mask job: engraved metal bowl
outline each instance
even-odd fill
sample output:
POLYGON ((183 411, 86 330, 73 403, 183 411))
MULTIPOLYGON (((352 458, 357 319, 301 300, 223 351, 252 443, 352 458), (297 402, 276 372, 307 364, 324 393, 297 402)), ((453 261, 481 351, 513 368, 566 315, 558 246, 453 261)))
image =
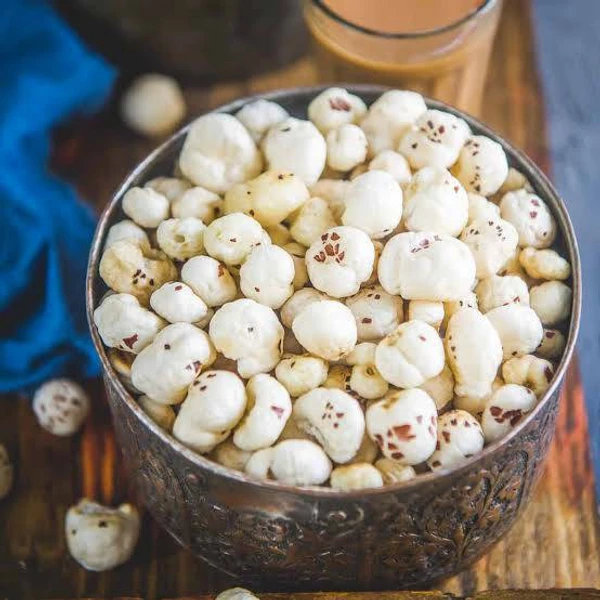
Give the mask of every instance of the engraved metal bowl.
MULTIPOLYGON (((512 525, 527 504, 538 479, 554 432, 561 384, 573 352, 579 326, 581 297, 581 270, 576 240, 566 207, 544 174, 524 155, 478 121, 439 102, 429 100, 428 106, 450 111, 466 120, 474 131, 488 136, 502 144, 511 164, 525 174, 553 212, 561 232, 561 250, 572 265, 573 304, 566 349, 548 391, 535 408, 504 438, 492 444, 461 466, 448 472, 424 474, 413 480, 377 489, 341 493, 327 488, 299 489, 271 481, 258 481, 213 462, 183 446, 148 418, 119 380, 93 324, 90 329, 104 368, 104 376, 118 442, 145 503, 158 522, 177 540, 196 555, 248 585, 279 590, 336 589, 396 589, 427 586, 440 578, 452 575, 483 555, 512 525)), ((188 130, 184 128, 151 154, 127 178, 101 216, 92 248, 87 279, 88 318, 106 290, 98 276, 98 264, 107 228, 123 216, 119 205, 126 190, 156 176, 170 173, 188 130)), ((292 115, 305 118, 308 102, 324 88, 304 88, 263 95, 283 105, 292 115)), ((370 104, 384 89, 372 86, 347 86, 370 104)), ((233 113, 252 98, 246 98, 221 107, 218 111, 233 113)))

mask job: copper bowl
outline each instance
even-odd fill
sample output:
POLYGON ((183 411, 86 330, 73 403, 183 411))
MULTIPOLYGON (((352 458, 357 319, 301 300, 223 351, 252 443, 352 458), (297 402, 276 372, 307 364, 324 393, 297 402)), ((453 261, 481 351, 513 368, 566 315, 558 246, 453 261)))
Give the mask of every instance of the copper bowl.
MULTIPOLYGON (((367 491, 341 493, 327 488, 300 489, 269 481, 258 481, 213 462, 189 450, 148 418, 118 379, 94 326, 89 326, 102 363, 117 439, 143 500, 159 523, 180 543, 207 562, 250 586, 283 590, 334 589, 393 589, 429 586, 434 580, 452 575, 483 555, 512 525, 527 504, 540 474, 554 431, 561 384, 573 352, 579 325, 581 297, 581 270, 576 240, 566 207, 544 174, 524 155, 478 121, 437 101, 427 100, 429 107, 445 109, 465 119, 476 133, 484 134, 501 143, 512 165, 523 172, 554 213, 561 232, 561 249, 572 265, 573 304, 566 349, 547 394, 507 437, 490 445, 459 468, 443 473, 428 473, 410 481, 367 491)), ((88 319, 105 290, 97 274, 99 258, 108 227, 122 216, 120 202, 125 190, 156 176, 170 173, 187 131, 185 127, 151 154, 128 177, 102 214, 91 252, 87 281, 88 319)), ((263 96, 281 104, 293 115, 306 118, 306 106, 324 88, 304 88, 273 93, 263 96)), ((350 91, 361 96, 369 104, 385 89, 372 86, 349 86, 350 91)), ((253 98, 245 98, 217 109, 231 114, 253 98)))

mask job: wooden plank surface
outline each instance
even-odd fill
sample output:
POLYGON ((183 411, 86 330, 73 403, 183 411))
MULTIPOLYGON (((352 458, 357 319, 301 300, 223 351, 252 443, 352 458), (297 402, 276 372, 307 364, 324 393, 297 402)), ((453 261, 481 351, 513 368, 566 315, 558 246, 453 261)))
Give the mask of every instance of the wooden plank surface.
MULTIPOLYGON (((7 397, 1 401, 0 440, 7 445, 17 464, 16 486, 10 498, 0 504, 0 597, 29 598, 114 597, 173 598, 213 592, 237 584, 181 549, 144 514, 142 536, 132 561, 110 573, 94 574, 79 568, 67 555, 63 533, 63 519, 67 508, 84 494, 109 504, 136 498, 123 473, 100 381, 89 383, 95 399, 94 412, 82 435, 74 439, 59 439, 38 429, 26 398, 7 397)), ((600 587, 600 542, 588 441, 588 427, 577 366, 573 365, 567 378, 556 435, 544 477, 530 506, 512 531, 488 555, 462 574, 439 585, 441 591, 464 597, 485 589, 600 587)), ((527 151, 543 168, 548 169, 547 149, 539 82, 536 78, 528 6, 520 0, 507 1, 493 57, 484 105, 484 119, 502 134, 527 151)), ((61 133, 55 159, 57 168, 100 208, 107 201, 119 181, 154 145, 124 130, 111 109, 90 122, 80 123, 61 133)), ((229 99, 263 90, 316 83, 315 71, 309 60, 303 60, 286 70, 244 82, 186 91, 192 116, 229 99)), ((393 594, 354 597, 398 600, 404 596, 393 594)), ((554 597, 545 591, 545 598, 569 597, 558 591, 554 597)), ((326 598, 350 598, 339 593, 326 598)), ((590 591, 578 597, 592 598, 590 591)), ((436 598, 432 594, 412 597, 436 598)))

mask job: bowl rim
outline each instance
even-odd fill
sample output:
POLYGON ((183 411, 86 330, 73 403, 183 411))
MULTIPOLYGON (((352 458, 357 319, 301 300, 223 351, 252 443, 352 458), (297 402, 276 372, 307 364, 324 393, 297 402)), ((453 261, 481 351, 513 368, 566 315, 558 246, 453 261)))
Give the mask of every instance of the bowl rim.
MULTIPOLYGON (((415 492, 425 485, 453 481, 457 477, 508 444, 526 428, 544 408, 561 384, 573 356, 580 324, 582 296, 581 263, 575 232, 565 204, 548 178, 530 158, 476 118, 443 102, 423 96, 428 108, 447 111, 465 120, 480 135, 489 137, 500 144, 508 155, 518 161, 520 170, 524 168, 533 180, 535 190, 543 197, 552 199, 552 213, 558 220, 571 265, 572 295, 572 310, 566 346, 549 388, 533 409, 508 434, 492 443, 457 467, 421 474, 407 481, 386 484, 382 487, 348 491, 341 491, 326 487, 311 486, 305 487, 289 485, 272 480, 261 480, 220 464, 185 446, 169 433, 158 426, 141 408, 120 380, 110 361, 93 321, 95 282, 99 279, 98 268, 105 237, 112 214, 133 182, 186 135, 194 120, 188 123, 151 152, 129 172, 101 213, 92 242, 86 274, 86 310, 89 329, 103 368, 104 375, 116 389, 119 397, 143 424, 165 444, 200 469, 207 470, 218 476, 268 491, 278 491, 300 496, 328 499, 355 499, 397 492, 415 492)), ((249 95, 219 106, 202 114, 215 113, 234 113, 249 102, 260 99, 278 102, 297 96, 311 98, 333 85, 302 86, 249 95)), ((335 84, 357 95, 382 93, 393 88, 377 84, 335 84)))

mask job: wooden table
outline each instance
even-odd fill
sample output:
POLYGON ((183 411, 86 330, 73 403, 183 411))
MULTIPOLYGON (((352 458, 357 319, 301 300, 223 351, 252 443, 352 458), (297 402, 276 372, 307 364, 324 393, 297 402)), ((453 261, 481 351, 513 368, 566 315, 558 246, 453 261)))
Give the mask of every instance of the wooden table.
MULTIPOLYGON (((67 508, 83 495, 111 504, 135 497, 125 480, 100 382, 89 382, 95 398, 93 414, 82 435, 74 439, 59 439, 39 429, 26 398, 8 397, 1 403, 0 440, 8 446, 17 464, 17 483, 11 496, 0 505, 0 597, 20 598, 117 597, 169 598, 220 590, 235 583, 180 548, 145 515, 142 536, 135 555, 129 563, 107 574, 86 573, 67 554, 63 532, 63 519, 67 508)), ((468 570, 440 585, 441 590, 463 596, 487 589, 571 587, 600 587, 600 541, 588 442, 588 428, 577 364, 573 364, 567 377, 555 439, 545 473, 533 501, 512 531, 485 557, 468 570)), ((508 0, 494 51, 484 105, 484 119, 548 171, 547 149, 541 95, 535 68, 528 5, 521 0, 508 0)), ((67 177, 75 181, 84 197, 90 198, 100 209, 121 179, 153 146, 123 129, 111 109, 90 122, 77 124, 62 135, 56 151, 56 167, 67 177)), ((316 83, 316 74, 308 58, 286 70, 239 83, 186 91, 192 116, 235 97, 269 89, 316 83)))

